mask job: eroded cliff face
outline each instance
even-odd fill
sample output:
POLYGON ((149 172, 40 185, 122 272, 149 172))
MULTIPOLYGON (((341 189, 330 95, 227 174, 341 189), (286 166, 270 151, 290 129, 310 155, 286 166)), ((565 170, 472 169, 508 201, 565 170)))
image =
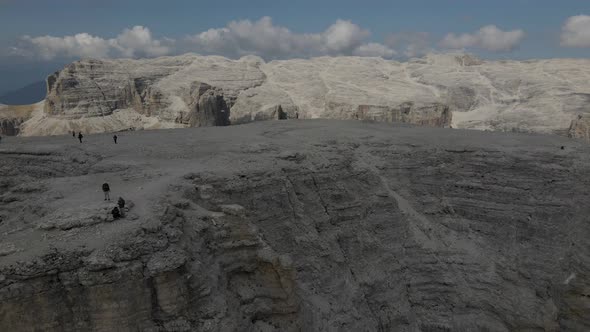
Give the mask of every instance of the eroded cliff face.
POLYGON ((357 112, 354 116, 355 119, 366 120, 372 120, 380 122, 399 123, 410 123, 422 126, 435 127, 442 127, 447 128, 452 125, 452 113, 447 105, 440 104, 416 105, 412 102, 408 102, 395 107, 388 107, 368 105, 359 105, 357 112))
POLYGON ((262 120, 290 118, 371 119, 379 121, 398 121, 422 125, 473 129, 565 134, 573 118, 589 113, 587 74, 588 60, 559 59, 536 61, 483 61, 464 54, 438 54, 402 63, 375 58, 345 57, 327 57, 266 62, 252 55, 233 61, 221 57, 188 55, 139 60, 84 60, 73 63, 48 78, 48 92, 45 110, 46 121, 32 121, 45 126, 27 125, 23 135, 42 135, 48 133, 64 133, 76 127, 85 132, 115 131, 131 128, 161 128, 238 124, 262 120))
MULTIPOLYGON (((322 331, 545 330, 582 331, 590 329, 590 248, 589 237, 590 151, 587 145, 558 137, 399 127, 368 123, 329 121, 280 121, 217 129, 128 133, 120 138, 123 143, 106 149, 103 144, 64 145, 66 138, 44 138, 42 148, 32 139, 0 147, 2 177, 0 240, 0 329, 9 331, 126 330, 163 331, 322 331), (108 180, 115 196, 122 195, 129 201, 125 218, 113 221, 108 212, 113 204, 104 202, 96 189, 108 180)), ((89 135, 86 140, 109 140, 109 135, 89 135)))
POLYGON ((42 109, 42 103, 37 104, 29 105, 17 105, 19 106, 4 105, 0 104, 0 135, 7 136, 16 136, 20 134, 21 130, 21 125, 30 119, 32 115, 36 110, 39 111, 42 109))
POLYGON ((2 118, 4 119, 0 119, 0 135, 10 136, 14 136, 18 135, 20 130, 20 126, 23 122, 27 120, 28 119, 20 118, 2 118))
POLYGON ((580 116, 574 120, 573 120, 568 131, 568 136, 572 138, 578 138, 583 139, 590 142, 590 117, 586 116, 580 116))
MULTIPOLYGON (((163 123, 162 127, 181 125, 195 127, 229 125, 230 110, 238 92, 256 84, 263 79, 263 74, 245 59, 241 61, 232 61, 218 57, 205 58, 193 56, 169 57, 138 62, 131 60, 87 60, 75 62, 61 71, 49 76, 47 80, 48 92, 45 107, 45 113, 48 117, 70 120, 85 118, 108 117, 119 110, 132 110, 137 112, 137 117, 151 118, 158 122, 163 123), (224 67, 217 72, 218 63, 224 67), (199 63, 194 63, 197 58, 204 60, 199 63)), ((96 132, 96 126, 90 124, 85 132, 96 132)), ((107 128, 107 130, 127 129, 123 128, 107 128)), ((128 127, 136 126, 136 123, 130 123, 128 127)), ((98 121, 90 119, 89 122, 98 121)))

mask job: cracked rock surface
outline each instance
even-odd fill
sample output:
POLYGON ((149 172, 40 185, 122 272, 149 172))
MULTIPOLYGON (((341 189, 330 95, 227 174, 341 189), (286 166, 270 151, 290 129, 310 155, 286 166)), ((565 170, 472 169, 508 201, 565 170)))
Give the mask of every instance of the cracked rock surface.
POLYGON ((113 145, 109 134, 87 135, 83 145, 71 137, 5 138, 0 147, 0 331, 524 331, 586 331, 590 329, 590 147, 583 142, 555 136, 482 132, 328 120, 286 120, 227 127, 136 132, 119 135, 119 144, 113 145), (124 218, 113 220, 108 213, 120 195, 129 203, 124 218), (110 183, 112 202, 102 200, 101 183, 110 183))

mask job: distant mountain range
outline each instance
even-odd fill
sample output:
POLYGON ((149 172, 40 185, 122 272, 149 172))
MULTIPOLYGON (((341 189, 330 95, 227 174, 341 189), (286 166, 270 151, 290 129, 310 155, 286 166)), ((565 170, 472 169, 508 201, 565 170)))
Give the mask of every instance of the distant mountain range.
POLYGON ((42 81, 35 82, 16 90, 11 91, 0 95, 0 103, 8 105, 19 105, 32 104, 41 101, 45 98, 46 92, 46 84, 44 80, 42 81))
POLYGON ((10 94, 10 99, 0 97, 0 102, 7 104, 30 104, 25 107, 0 106, 0 120, 4 121, 4 133, 26 136, 65 134, 74 130, 86 133, 113 132, 122 130, 212 126, 243 123, 262 120, 295 118, 302 119, 327 118, 409 123, 428 126, 486 130, 528 132, 565 135, 590 139, 590 59, 560 59, 517 61, 486 61, 466 54, 453 53, 449 54, 433 54, 403 62, 391 61, 378 58, 344 57, 326 57, 265 62, 261 57, 249 56, 236 60, 215 56, 184 55, 140 60, 123 59, 85 60, 73 62, 47 78, 47 95, 42 81, 10 94))

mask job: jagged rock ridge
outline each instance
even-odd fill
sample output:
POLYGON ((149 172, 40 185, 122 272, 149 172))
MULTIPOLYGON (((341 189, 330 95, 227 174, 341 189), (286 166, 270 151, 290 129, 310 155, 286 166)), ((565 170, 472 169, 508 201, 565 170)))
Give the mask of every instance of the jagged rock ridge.
POLYGON ((590 146, 564 137, 407 127, 349 121, 269 121, 241 126, 120 134, 120 144, 110 144, 110 135, 88 135, 86 144, 79 144, 72 137, 10 138, 0 147, 0 331, 101 331, 124 330, 163 331, 518 331, 522 330, 583 331, 590 330, 590 225, 587 221, 590 210, 590 146), (111 183, 112 197, 122 196, 129 202, 125 219, 115 220, 108 214, 114 203, 104 202, 99 187, 104 181, 111 183))

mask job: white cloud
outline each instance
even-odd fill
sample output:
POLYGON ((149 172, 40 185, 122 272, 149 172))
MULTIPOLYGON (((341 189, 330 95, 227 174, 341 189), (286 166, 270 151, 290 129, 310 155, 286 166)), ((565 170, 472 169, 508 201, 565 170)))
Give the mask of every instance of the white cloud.
POLYGON ((329 53, 334 53, 338 54, 343 53, 348 53, 353 51, 360 46, 364 39, 370 36, 370 32, 361 28, 349 21, 337 20, 334 24, 321 34, 322 46, 326 47, 329 53))
POLYGON ((366 57, 378 57, 389 58, 393 57, 396 53, 394 50, 382 44, 376 43, 369 43, 360 46, 353 51, 354 55, 366 57))
POLYGON ((255 22, 249 20, 233 21, 228 24, 227 27, 216 29, 210 29, 206 31, 188 38, 191 43, 191 47, 198 52, 227 55, 228 56, 239 56, 247 54, 255 54, 267 57, 278 57, 298 55, 305 53, 307 49, 314 48, 318 42, 313 35, 300 35, 292 33, 289 29, 273 25, 271 17, 265 17, 255 22))
POLYGON ((114 39, 106 39, 85 33, 81 33, 71 36, 58 37, 50 36, 41 36, 37 37, 23 36, 20 47, 13 47, 13 53, 18 54, 25 54, 39 57, 46 60, 50 60, 59 57, 78 57, 82 58, 91 57, 97 58, 118 57, 155 56, 165 55, 170 53, 171 49, 163 44, 160 40, 154 40, 148 28, 141 26, 136 26, 131 29, 126 29, 114 39))
POLYGON ((460 35, 456 35, 452 33, 446 35, 440 43, 442 47, 453 49, 474 48, 478 48, 496 52, 513 50, 515 48, 519 45, 525 36, 525 32, 522 30, 503 31, 494 25, 488 25, 471 34, 464 33, 460 35))
POLYGON ((365 40, 370 36, 370 32, 349 21, 338 20, 323 32, 302 34, 295 33, 284 27, 274 25, 270 17, 264 17, 257 21, 244 20, 231 22, 224 28, 212 29, 187 38, 195 51, 212 54, 220 54, 233 57, 248 54, 255 54, 267 58, 279 58, 302 57, 325 55, 339 55, 366 54, 372 56, 380 56, 391 57, 394 52, 383 45, 375 43, 365 44, 365 40), (380 54, 376 54, 378 46, 380 45, 380 54))
POLYGON ((153 39, 150 31, 148 28, 141 26, 136 26, 131 29, 126 29, 115 39, 108 40, 109 42, 115 49, 119 50, 124 57, 131 57, 140 56, 145 57, 160 56, 169 54, 171 50, 169 47, 162 45, 161 41, 153 39))
POLYGON ((562 46, 574 47, 590 47, 590 16, 584 15, 579 15, 577 16, 573 16, 567 19, 562 28, 561 41, 562 46))
MULTIPOLYGON (((47 61, 59 56, 72 57, 107 57, 110 50, 109 42, 101 38, 90 35, 86 33, 80 33, 73 36, 58 37, 48 36, 33 37, 27 36, 22 37, 24 42, 29 44, 31 54, 35 54, 47 61)), ((26 52, 24 49, 20 52, 26 52)))
POLYGON ((379 43, 369 42, 370 32, 347 20, 337 20, 324 31, 315 33, 295 33, 285 27, 275 25, 270 17, 264 17, 256 21, 244 20, 230 22, 225 27, 207 30, 179 41, 171 39, 155 39, 147 27, 139 26, 123 30, 118 36, 109 39, 84 33, 80 33, 72 36, 54 37, 56 36, 23 37, 19 45, 10 49, 10 54, 42 58, 48 60, 59 58, 78 58, 93 57, 97 58, 122 57, 132 58, 139 57, 152 57, 189 52, 237 57, 252 54, 261 56, 267 59, 277 59, 331 55, 345 55, 372 56, 390 58, 396 54, 392 47, 379 43))

